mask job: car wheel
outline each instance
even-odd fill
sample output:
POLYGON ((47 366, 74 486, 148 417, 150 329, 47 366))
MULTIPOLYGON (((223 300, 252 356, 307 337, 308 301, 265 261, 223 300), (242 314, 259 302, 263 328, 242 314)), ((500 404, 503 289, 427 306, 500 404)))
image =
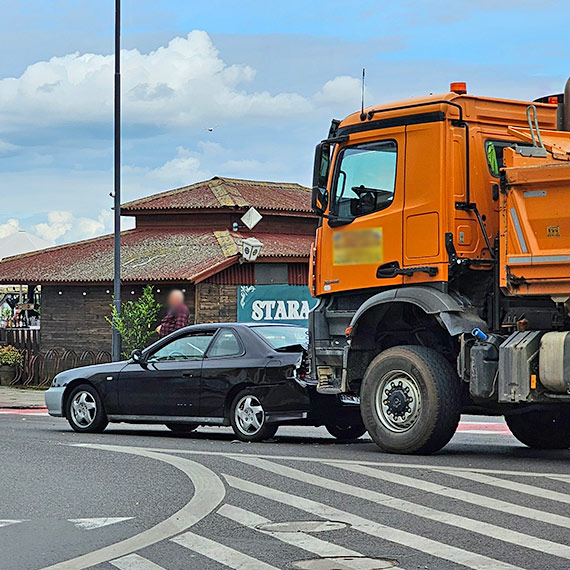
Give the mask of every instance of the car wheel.
POLYGON ((518 414, 508 415, 505 418, 507 424, 513 435, 522 443, 529 447, 537 449, 566 449, 570 448, 570 409, 549 410, 545 409, 518 414))
POLYGON ((96 389, 87 384, 81 384, 73 389, 68 398, 66 404, 66 416, 72 429, 78 432, 86 432, 95 433, 102 432, 108 424, 107 418, 102 401, 96 389))
POLYGON ((259 399, 248 390, 243 390, 234 399, 230 409, 230 421, 236 437, 242 441, 249 442, 259 441, 273 437, 278 429, 278 424, 266 424, 266 416, 259 399))
POLYGON ((461 384, 451 364, 435 350, 419 346, 400 346, 388 349, 378 355, 367 368, 361 388, 361 412, 363 421, 371 437, 380 448, 391 453, 414 454, 428 454, 439 450, 447 444, 456 431, 461 411, 461 384))
POLYGON ((191 432, 195 430, 199 427, 199 424, 187 423, 166 423, 165 426, 170 430, 176 433, 187 433, 191 432))
POLYGON ((334 423, 327 423, 325 426, 330 435, 340 440, 353 440, 357 439, 367 432, 366 428, 363 423, 345 424, 341 422, 334 423))

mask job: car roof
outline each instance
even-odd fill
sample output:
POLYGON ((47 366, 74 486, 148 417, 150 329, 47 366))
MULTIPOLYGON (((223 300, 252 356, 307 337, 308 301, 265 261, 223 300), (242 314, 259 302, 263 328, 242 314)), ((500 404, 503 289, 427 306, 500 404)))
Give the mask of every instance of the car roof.
POLYGON ((307 328, 306 326, 287 323, 277 323, 255 322, 222 322, 218 323, 203 323, 191 325, 178 330, 196 331, 214 328, 253 328, 262 326, 267 327, 282 327, 303 328, 307 328))

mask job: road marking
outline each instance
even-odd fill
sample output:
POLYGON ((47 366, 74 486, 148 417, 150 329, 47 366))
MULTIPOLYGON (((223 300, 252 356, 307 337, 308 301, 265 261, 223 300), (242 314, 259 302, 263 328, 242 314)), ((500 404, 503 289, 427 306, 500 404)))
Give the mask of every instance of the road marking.
POLYGON ((275 567, 217 542, 195 534, 191 532, 187 532, 170 540, 199 554, 236 570, 280 570, 275 567))
POLYGON ((136 554, 131 554, 109 562, 110 564, 121 570, 166 570, 162 567, 136 554))
POLYGON ((351 525, 354 529, 374 537, 405 546, 418 551, 468 567, 474 570, 522 570, 521 568, 486 556, 471 552, 440 542, 381 524, 376 522, 300 496, 291 494, 224 474, 223 476, 231 487, 278 502, 323 518, 340 521, 351 525))
MULTIPOLYGON (((366 465, 381 467, 390 467, 408 469, 419 469, 423 471, 434 471, 454 473, 478 473, 498 475, 528 477, 561 477, 565 478, 569 477, 568 473, 521 471, 464 467, 453 467, 421 463, 405 463, 405 457, 401 463, 379 461, 341 460, 337 458, 297 456, 256 454, 246 453, 189 450, 185 449, 166 449, 145 447, 139 449, 173 455, 194 455, 232 458, 243 457, 248 457, 272 460, 285 460, 297 462, 309 462, 321 464, 326 461, 332 461, 343 464, 366 465)), ((79 446, 87 446, 90 444, 73 444, 79 446)))
MULTIPOLYGON (((480 483, 506 489, 510 491, 514 491, 558 502, 570 504, 570 495, 539 487, 504 479, 489 476, 480 472, 472 472, 468 471, 462 472, 454 471, 449 474, 480 483)), ((551 478, 551 474, 543 474, 543 477, 547 475, 551 478)), ((448 469, 443 469, 442 472, 448 472, 448 469)))
POLYGON ((247 464, 291 479, 362 499, 409 514, 442 523, 493 538, 505 542, 539 551, 570 560, 570 546, 546 540, 485 522, 472 519, 444 511, 439 511, 426 506, 380 493, 369 489, 349 485, 339 481, 326 478, 265 460, 257 459, 250 460, 240 456, 237 460, 247 464))
POLYGON ((307 551, 322 557, 362 557, 363 555, 357 552, 312 536, 303 532, 273 532, 258 528, 258 525, 266 524, 273 521, 254 513, 225 503, 216 513, 221 515, 235 522, 251 528, 256 531, 269 536, 296 547, 307 551))
POLYGON ((460 422, 456 431, 459 433, 476 434, 510 435, 513 435, 505 423, 491 422, 460 422))
POLYGON ((45 416, 49 416, 48 411, 47 413, 47 408, 29 409, 7 408, 0 408, 0 414, 5 415, 28 415, 45 416))
POLYGON ((78 528, 85 530, 91 530, 114 524, 128 520, 130 520, 134 517, 108 517, 104 518, 93 518, 71 519, 67 520, 75 525, 78 528))
POLYGON ((570 528, 570 518, 497 499, 451 487, 416 478, 408 477, 401 474, 386 471, 360 465, 343 465, 332 461, 325 464, 359 474, 396 484, 418 489, 449 498, 458 500, 497 511, 544 522, 550 524, 560 526, 566 529, 570 528))
POLYGON ((225 495, 225 487, 219 477, 211 470, 196 462, 183 458, 155 453, 139 448, 94 444, 80 444, 76 446, 107 451, 126 453, 149 458, 168 463, 182 471, 191 481, 194 488, 194 494, 188 503, 175 513, 155 526, 127 539, 70 560, 47 567, 43 570, 81 570, 129 554, 175 535, 191 527, 212 512, 221 502, 225 495))
POLYGON ((0 519, 0 520, 0 528, 14 524, 17 524, 25 521, 22 520, 2 519, 0 519))

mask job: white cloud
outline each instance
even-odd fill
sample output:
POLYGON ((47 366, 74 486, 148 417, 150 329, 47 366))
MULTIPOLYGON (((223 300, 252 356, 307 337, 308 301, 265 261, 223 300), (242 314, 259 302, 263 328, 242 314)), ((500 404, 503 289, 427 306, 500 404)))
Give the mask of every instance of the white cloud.
POLYGON ((58 210, 49 212, 47 216, 47 222, 42 222, 32 227, 34 233, 53 244, 57 242, 60 243, 92 238, 112 231, 113 217, 112 212, 107 210, 102 210, 97 218, 81 217, 76 217, 69 211, 58 210))
MULTIPOLYGON (((243 87, 255 77, 255 70, 248 65, 227 65, 220 57, 208 34, 202 31, 192 31, 185 37, 176 37, 165 46, 144 55, 135 49, 122 51, 122 84, 124 119, 128 124, 184 126, 195 125, 209 126, 212 119, 261 117, 297 114, 310 110, 311 102, 296 93, 271 94, 267 91, 248 91, 243 87)), ((74 53, 29 65, 20 77, 0 79, 0 124, 4 129, 20 125, 41 126, 109 122, 112 117, 114 58, 110 55, 74 53)))
MULTIPOLYGON (((361 96, 361 80, 347 75, 338 76, 326 82, 321 89, 315 94, 314 98, 317 103, 326 104, 351 104, 355 109, 358 108, 361 96)), ((367 93, 368 97, 371 94, 367 93)))
POLYGON ((148 175, 152 178, 162 183, 174 185, 181 185, 188 184, 188 180, 204 178, 208 178, 209 174, 205 171, 201 170, 200 160, 197 154, 181 146, 179 146, 175 157, 156 169, 149 171, 148 175))
POLYGON ((14 218, 9 218, 4 224, 0 224, 0 239, 7 237, 19 231, 20 227, 20 224, 18 220, 14 218))

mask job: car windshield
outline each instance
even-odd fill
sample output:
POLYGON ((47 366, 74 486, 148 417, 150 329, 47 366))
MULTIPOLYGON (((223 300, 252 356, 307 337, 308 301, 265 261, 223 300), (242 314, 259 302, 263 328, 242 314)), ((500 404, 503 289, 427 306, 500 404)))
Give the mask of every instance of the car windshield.
POLYGON ((304 347, 308 347, 308 329, 304 327, 288 326, 256 326, 251 328, 266 340, 273 348, 278 349, 289 346, 300 345, 304 347))

